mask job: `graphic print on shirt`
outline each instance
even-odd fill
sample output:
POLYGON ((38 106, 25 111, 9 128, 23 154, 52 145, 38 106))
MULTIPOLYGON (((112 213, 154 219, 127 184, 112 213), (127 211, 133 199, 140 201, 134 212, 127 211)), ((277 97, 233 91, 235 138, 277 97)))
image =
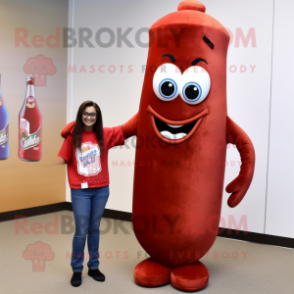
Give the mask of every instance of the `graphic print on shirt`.
POLYGON ((82 143, 81 147, 81 151, 78 147, 75 152, 77 164, 77 172, 81 175, 88 177, 86 176, 94 176, 98 174, 102 169, 100 161, 100 149, 98 145, 91 142, 85 142, 87 143, 82 143))

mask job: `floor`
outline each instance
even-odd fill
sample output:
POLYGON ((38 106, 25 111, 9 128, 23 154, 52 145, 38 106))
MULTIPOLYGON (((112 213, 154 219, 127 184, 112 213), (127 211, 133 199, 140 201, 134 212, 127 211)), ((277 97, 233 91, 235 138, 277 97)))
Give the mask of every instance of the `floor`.
MULTIPOLYGON (((70 265, 71 244, 74 232, 73 214, 69 211, 61 211, 61 212, 32 217, 0 223, 0 293, 9 294, 26 293, 30 294, 91 293, 134 293, 138 294, 167 293, 178 293, 182 292, 169 285, 156 288, 146 288, 136 285, 133 278, 133 270, 138 263, 146 258, 144 251, 137 241, 133 232, 131 223, 103 218, 101 223, 100 254, 100 270, 106 275, 105 283, 97 282, 87 275, 87 268, 85 259, 82 286, 75 288, 70 285, 70 280, 72 273, 70 265), (37 247, 39 243, 42 247, 47 260, 41 262, 31 259, 39 253, 37 247)), ((294 294, 294 250, 233 240, 219 237, 207 255, 202 258, 202 262, 206 265, 210 273, 210 278, 208 286, 200 292, 207 294, 213 293, 222 294, 249 293, 268 294, 285 293, 294 294)))

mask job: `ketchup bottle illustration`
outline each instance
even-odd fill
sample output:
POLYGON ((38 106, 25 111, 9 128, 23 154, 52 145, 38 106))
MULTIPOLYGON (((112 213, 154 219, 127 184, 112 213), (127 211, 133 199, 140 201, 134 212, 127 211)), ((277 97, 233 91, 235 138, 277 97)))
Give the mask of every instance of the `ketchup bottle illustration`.
POLYGON ((35 96, 34 89, 34 77, 27 77, 26 82, 26 91, 25 96, 24 103, 19 114, 19 159, 26 161, 39 161, 42 155, 41 142, 42 120, 41 114, 39 110, 35 96))
POLYGON ((1 74, 0 77, 0 160, 8 159, 9 155, 9 133, 8 135, 9 129, 9 115, 6 107, 3 100, 1 89, 1 74))

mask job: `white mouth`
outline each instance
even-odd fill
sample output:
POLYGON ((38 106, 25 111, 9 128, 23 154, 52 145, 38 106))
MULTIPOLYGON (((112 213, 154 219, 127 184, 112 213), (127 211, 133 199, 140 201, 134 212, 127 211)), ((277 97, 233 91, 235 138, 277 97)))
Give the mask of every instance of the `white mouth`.
POLYGON ((155 112, 149 104, 146 111, 149 112, 149 116, 151 127, 158 138, 166 143, 171 144, 180 144, 188 140, 195 132, 198 128, 204 116, 209 114, 208 108, 204 110, 196 115, 192 117, 183 119, 167 117, 162 116, 155 112))
POLYGON ((157 129, 163 137, 168 139, 171 140, 178 140, 183 138, 188 135, 196 123, 197 120, 194 121, 190 123, 183 125, 173 124, 169 124, 165 123, 156 117, 154 117, 155 123, 157 129))
POLYGON ((186 136, 188 134, 182 133, 173 134, 168 131, 162 131, 160 132, 162 136, 168 139, 177 140, 175 139, 180 139, 186 136))

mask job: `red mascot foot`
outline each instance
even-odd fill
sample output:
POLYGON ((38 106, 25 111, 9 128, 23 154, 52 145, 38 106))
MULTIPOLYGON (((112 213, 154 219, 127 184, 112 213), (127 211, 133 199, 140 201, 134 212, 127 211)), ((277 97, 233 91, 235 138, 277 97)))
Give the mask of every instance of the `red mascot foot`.
POLYGON ((197 262, 197 263, 189 265, 182 266, 174 268, 171 273, 171 284, 176 288, 183 291, 196 291, 204 288, 207 286, 209 278, 209 273, 205 265, 200 262, 197 262))
POLYGON ((171 268, 168 267, 158 263, 149 258, 143 261, 137 265, 134 271, 134 275, 135 281, 138 284, 142 286, 148 287, 152 287, 161 286, 169 283, 170 281, 170 276, 171 268))

